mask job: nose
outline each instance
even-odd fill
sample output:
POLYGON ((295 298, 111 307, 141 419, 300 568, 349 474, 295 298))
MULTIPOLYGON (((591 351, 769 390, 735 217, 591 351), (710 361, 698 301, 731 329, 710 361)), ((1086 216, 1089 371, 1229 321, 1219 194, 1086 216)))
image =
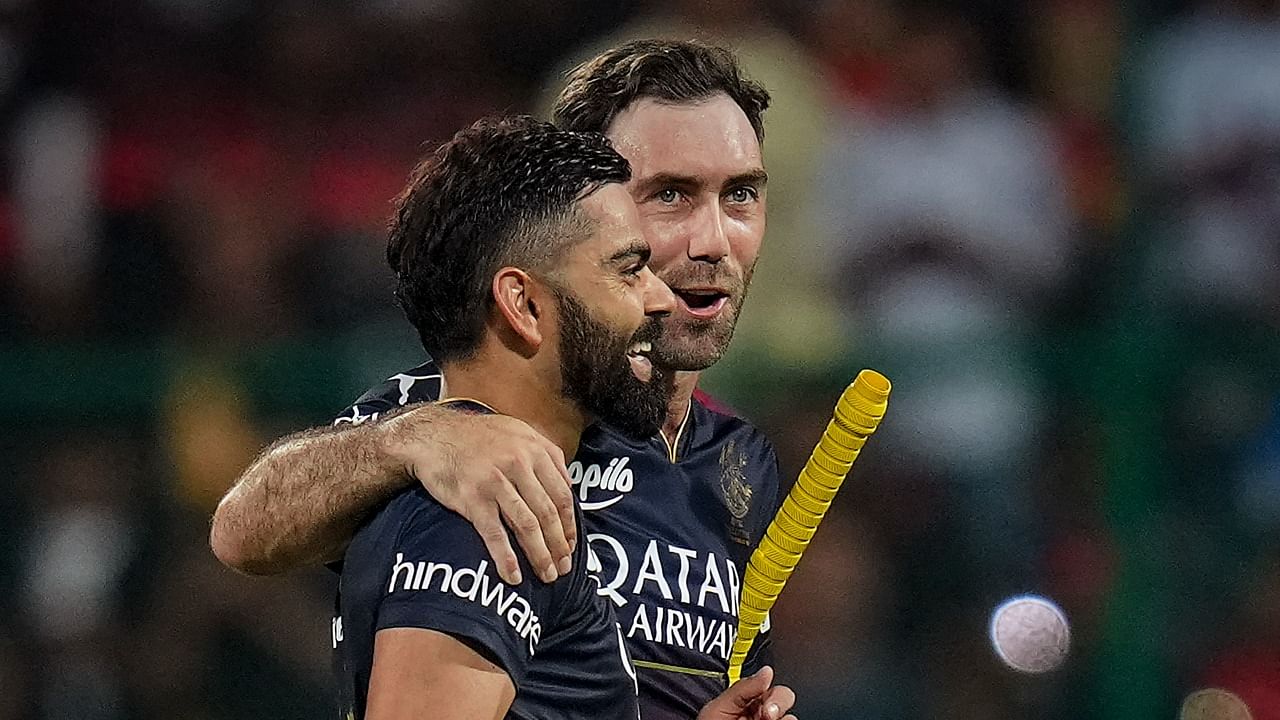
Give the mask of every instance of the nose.
POLYGON ((654 274, 650 268, 645 267, 641 276, 643 283, 643 308, 646 316, 666 316, 675 310, 675 298, 671 289, 654 274))
POLYGON ((717 263, 729 254, 730 248, 725 226, 725 217, 718 203, 705 203, 698 209, 699 221, 695 224, 689 244, 688 255, 691 260, 713 263, 717 263))

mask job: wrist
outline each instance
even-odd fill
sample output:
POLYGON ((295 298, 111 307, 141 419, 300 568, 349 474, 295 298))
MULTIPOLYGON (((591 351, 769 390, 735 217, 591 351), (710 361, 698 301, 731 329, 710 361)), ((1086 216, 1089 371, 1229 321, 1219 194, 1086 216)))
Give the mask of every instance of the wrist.
POLYGON ((405 415, 399 415, 383 421, 369 423, 366 427, 370 436, 364 439, 364 446, 370 450, 370 461, 377 474, 396 487, 407 487, 415 482, 413 465, 407 452, 406 429, 403 422, 399 422, 405 415))

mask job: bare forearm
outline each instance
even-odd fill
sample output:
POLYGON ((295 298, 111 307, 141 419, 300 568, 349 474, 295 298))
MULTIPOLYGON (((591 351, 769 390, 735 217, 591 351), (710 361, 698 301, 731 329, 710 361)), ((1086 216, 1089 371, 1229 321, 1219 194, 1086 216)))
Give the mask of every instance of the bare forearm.
POLYGON ((296 567, 318 564, 338 557, 367 513, 396 492, 414 482, 403 466, 385 453, 381 427, 371 424, 340 429, 321 428, 289 436, 274 443, 255 460, 221 502, 213 518, 210 540, 214 552, 224 564, 249 574, 277 574, 296 567))

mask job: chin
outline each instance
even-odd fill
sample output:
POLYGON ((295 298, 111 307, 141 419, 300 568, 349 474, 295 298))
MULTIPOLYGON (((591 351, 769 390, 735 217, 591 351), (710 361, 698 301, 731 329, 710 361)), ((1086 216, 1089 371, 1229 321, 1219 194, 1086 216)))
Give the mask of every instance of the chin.
POLYGON ((723 356, 729 342, 711 342, 709 338, 703 338, 696 341, 685 343, 677 342, 663 348, 655 354, 654 361, 666 369, 673 371, 702 371, 714 365, 723 356))
POLYGON ((735 324, 732 316, 723 316, 712 322, 690 322, 672 323, 665 327, 664 336, 656 343, 652 359, 666 369, 677 371, 702 371, 714 365, 726 352, 732 338, 735 324))

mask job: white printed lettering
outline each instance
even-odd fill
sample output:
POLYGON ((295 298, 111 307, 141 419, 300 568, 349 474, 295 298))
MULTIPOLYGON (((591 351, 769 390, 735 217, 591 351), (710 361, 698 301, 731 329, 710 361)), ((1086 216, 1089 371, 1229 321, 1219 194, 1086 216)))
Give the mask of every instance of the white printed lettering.
POLYGON ((729 655, 729 645, 732 644, 728 641, 729 633, 729 626, 723 623, 716 630, 715 637, 711 640, 711 644, 707 646, 707 654, 710 655, 718 646, 721 652, 715 653, 721 657, 728 659, 729 655))
POLYGON ((477 569, 460 569, 454 573, 451 585, 452 593, 459 597, 474 602, 480 586, 480 577, 483 576, 488 564, 487 560, 482 560, 477 569), (469 589, 465 590, 461 589, 461 581, 468 578, 472 579, 471 585, 469 589))
POLYGON ((694 550, 683 548, 672 545, 668 545, 669 551, 680 557, 680 568, 677 580, 677 584, 680 592, 680 598, 681 602, 687 603, 691 600, 688 585, 689 560, 697 558, 697 552, 694 550))
MULTIPOLYGON (((405 561, 402 553, 397 553, 387 592, 431 590, 433 578, 438 571, 441 576, 438 592, 451 594, 461 599, 491 609, 511 626, 518 636, 527 641, 530 655, 534 654, 541 635, 540 620, 527 600, 488 573, 489 563, 484 559, 474 568, 457 569, 446 563, 420 561, 416 563, 405 561)), ((340 639, 341 629, 340 624, 334 624, 335 643, 340 639)))
POLYGON ((667 614, 666 643, 681 647, 685 647, 679 632, 689 618, 688 613, 674 610, 669 610, 667 614))
POLYGON ((716 557, 714 553, 710 553, 707 560, 705 578, 699 591, 698 606, 707 607, 707 594, 713 593, 718 597, 722 612, 730 613, 730 602, 725 591, 719 571, 716 564, 716 557))
POLYGON ((388 590, 388 592, 392 592, 395 588, 397 578, 402 570, 406 573, 404 590, 416 589, 415 572, 417 568, 417 564, 403 561, 403 553, 397 553, 396 562, 393 566, 393 570, 388 590))
MULTIPOLYGON (((597 590, 598 594, 607 596, 619 607, 625 606, 628 602, 618 590, 625 583, 629 573, 629 562, 625 551, 620 542, 607 534, 597 533, 592 533, 588 536, 588 572, 599 573, 603 572, 603 566, 592 545, 597 543, 601 543, 608 546, 616 559, 617 568, 614 577, 597 590)), ((597 582, 604 582, 599 579, 597 575, 597 582)))
POLYGON ((581 508, 585 511, 595 511, 609 507, 622 499, 622 495, 631 491, 634 486, 634 473, 627 467, 630 457, 613 458, 604 468, 599 464, 583 465, 581 461, 574 460, 567 467, 572 485, 576 486, 581 508), (615 492, 620 494, 606 499, 588 500, 592 489, 608 492, 615 492))
POLYGON ((652 580, 656 582, 663 597, 669 600, 674 599, 671 590, 664 576, 658 550, 657 541, 651 540, 646 551, 642 564, 637 576, 637 582, 632 590, 633 594, 640 594, 643 590, 644 585, 647 580, 652 580))
POLYGON ((453 567, 447 564, 430 562, 432 563, 418 563, 419 567, 418 572, 418 579, 412 589, 417 590, 426 589, 430 589, 431 580, 437 571, 440 571, 442 576, 440 587, 440 592, 447 592, 449 587, 453 572, 453 567))
POLYGON ((631 626, 627 633, 628 638, 635 637, 638 628, 644 633, 645 639, 651 642, 653 641, 652 631, 650 627, 645 604, 641 603, 637 607, 631 626))
POLYGON ((687 646, 705 653, 707 641, 711 634, 711 629, 716 621, 700 616, 688 616, 686 626, 687 646))

